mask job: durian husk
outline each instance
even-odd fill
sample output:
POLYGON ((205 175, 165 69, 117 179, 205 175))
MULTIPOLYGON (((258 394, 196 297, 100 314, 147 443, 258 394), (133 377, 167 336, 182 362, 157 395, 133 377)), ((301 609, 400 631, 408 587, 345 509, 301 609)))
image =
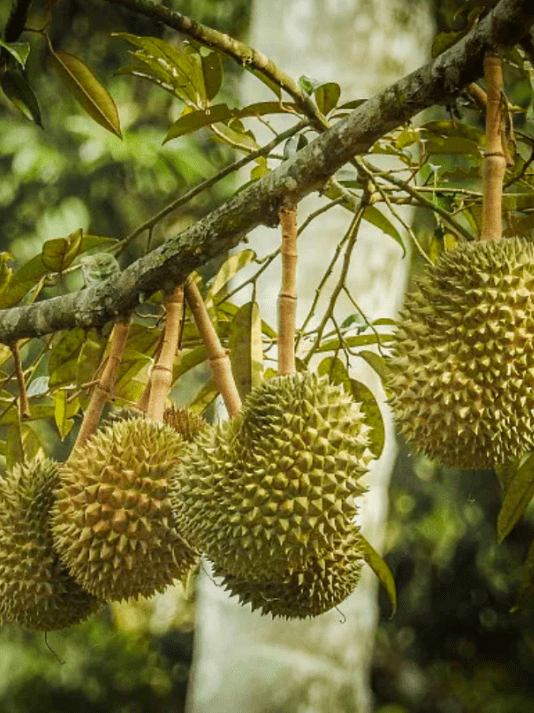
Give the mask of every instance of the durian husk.
POLYGON ((443 254, 434 268, 428 270, 418 284, 418 289, 408 296, 399 320, 394 342, 388 382, 390 401, 399 431, 416 450, 444 464, 467 469, 482 469, 505 463, 517 457, 534 444, 534 261, 534 246, 529 242, 515 237, 498 240, 463 244, 443 254))
POLYGON ((62 565, 53 547, 49 516, 54 497, 53 492, 58 484, 58 465, 49 459, 33 461, 26 465, 18 464, 0 477, 0 620, 4 623, 12 623, 32 632, 62 629, 78 623, 100 609, 103 603, 80 587, 62 565))
POLYGON ((60 472, 60 484, 53 512, 53 528, 55 544, 66 567, 83 588, 102 599, 117 600, 153 595, 184 576, 197 559, 197 552, 188 543, 176 527, 168 495, 168 474, 181 458, 184 442, 180 435, 169 426, 140 418, 116 422, 93 435, 82 447, 75 450, 60 472))
POLYGON ((188 409, 172 406, 165 409, 163 418, 164 422, 176 430, 182 437, 185 441, 190 442, 194 440, 201 431, 208 428, 207 422, 199 415, 188 409))
POLYGON ((274 377, 253 390, 246 401, 241 415, 203 434, 185 450, 182 460, 171 478, 171 498, 177 519, 185 536, 223 570, 247 580, 275 579, 290 572, 305 569, 311 557, 320 558, 335 546, 336 538, 350 530, 356 510, 355 498, 365 492, 360 480, 373 456, 368 449, 368 429, 362 411, 342 389, 313 374, 294 374, 274 377))
POLYGON ((213 575, 223 578, 222 586, 233 596, 237 596, 242 605, 250 604, 252 611, 259 610, 262 615, 270 614, 273 618, 280 617, 288 619, 314 617, 324 613, 342 603, 354 590, 359 580, 364 559, 360 545, 361 539, 355 526, 352 532, 336 539, 332 549, 325 551, 322 557, 310 556, 305 569, 288 571, 276 580, 258 581, 251 581, 234 576, 215 566, 213 575))

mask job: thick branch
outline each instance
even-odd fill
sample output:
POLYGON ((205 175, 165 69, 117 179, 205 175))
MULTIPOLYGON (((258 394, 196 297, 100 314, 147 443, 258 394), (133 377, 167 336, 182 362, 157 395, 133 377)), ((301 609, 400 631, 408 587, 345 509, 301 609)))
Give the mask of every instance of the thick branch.
POLYGON ((171 290, 185 279, 190 272, 238 244, 252 229, 261 224, 275 227, 285 195, 290 192, 296 204, 308 194, 322 187, 325 181, 356 154, 365 153, 377 139, 432 105, 450 103, 464 87, 481 76, 483 55, 487 48, 501 52, 520 41, 534 23, 531 0, 503 0, 465 37, 437 58, 370 99, 275 170, 235 196, 206 217, 131 265, 119 276, 82 291, 26 306, 0 311, 0 342, 11 343, 21 338, 37 336, 77 326, 88 328, 100 326, 134 310, 143 299, 160 289, 171 290))

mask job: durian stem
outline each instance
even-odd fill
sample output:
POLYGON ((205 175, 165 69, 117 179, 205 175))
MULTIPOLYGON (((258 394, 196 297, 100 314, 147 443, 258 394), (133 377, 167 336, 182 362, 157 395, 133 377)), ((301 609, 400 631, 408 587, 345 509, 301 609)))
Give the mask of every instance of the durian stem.
POLYGON ((499 240, 502 235, 502 191, 507 162, 505 153, 503 149, 503 137, 502 128, 503 124, 502 109, 503 86, 501 57, 491 52, 486 52, 484 59, 484 74, 487 86, 486 137, 486 148, 483 172, 483 207, 482 240, 499 240))
POLYGON ((18 342, 16 342, 10 346, 13 359, 15 372, 19 389, 19 400, 20 418, 23 420, 30 417, 30 409, 22 366, 18 342))
POLYGON ((126 344, 130 326, 130 317, 115 323, 111 337, 111 347, 102 374, 91 395, 91 399, 80 428, 74 448, 81 446, 97 430, 104 406, 110 396, 116 380, 117 373, 126 344))
POLYGON ((185 284, 185 294, 187 303, 191 311, 201 337, 210 357, 210 364, 217 387, 223 398, 230 418, 234 417, 240 412, 242 404, 233 375, 228 350, 223 348, 216 331, 211 322, 198 287, 190 277, 185 284))
POLYGON ((173 366, 178 350, 183 309, 184 295, 182 285, 176 287, 166 302, 166 312, 163 339, 160 352, 157 361, 152 370, 148 393, 147 416, 148 420, 157 421, 162 421, 165 408, 165 400, 172 386, 173 366))
POLYGON ((278 306, 278 373, 282 375, 292 374, 296 371, 295 358, 295 325, 296 303, 296 273, 297 251, 296 247, 297 233, 296 210, 294 206, 285 206, 279 213, 282 236, 281 254, 282 258, 282 278, 278 306))

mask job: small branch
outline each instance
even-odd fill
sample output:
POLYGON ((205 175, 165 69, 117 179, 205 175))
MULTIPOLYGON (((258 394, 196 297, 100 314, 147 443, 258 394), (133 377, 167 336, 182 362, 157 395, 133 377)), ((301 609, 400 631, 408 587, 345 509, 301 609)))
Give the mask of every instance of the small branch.
POLYGON ((19 346, 17 342, 16 342, 10 346, 14 363, 14 367, 19 389, 19 402, 20 416, 21 420, 29 418, 31 414, 26 388, 24 375, 21 362, 19 346))
POLYGON ((289 129, 281 133, 274 139, 257 150, 238 160, 226 167, 210 178, 202 182, 172 202, 142 224, 114 247, 113 254, 120 254, 132 241, 146 230, 150 230, 159 222, 179 207, 187 203, 195 197, 232 173, 239 170, 256 159, 269 154, 276 146, 308 126, 308 121, 302 120, 289 129))
POLYGON ((481 240, 496 240, 502 237, 502 191, 507 162, 502 141, 503 115, 502 117, 503 93, 502 64, 501 57, 488 51, 484 58, 484 69, 487 88, 486 137, 486 149, 483 170, 483 215, 481 240))
POLYGON ((148 420, 157 421, 163 421, 163 416, 165 409, 165 401, 172 385, 173 365, 177 354, 182 320, 184 295, 182 286, 177 286, 166 302, 166 313, 163 340, 159 356, 152 370, 148 392, 147 416, 148 420))
POLYGON ((116 323, 110 338, 111 342, 110 352, 107 358, 103 372, 92 393, 91 398, 77 437, 74 448, 81 446, 97 430, 105 403, 109 400, 115 383, 123 352, 126 345, 131 320, 127 319, 116 323))
POLYGON ((16 42, 19 38, 23 31, 25 26, 28 13, 32 0, 16 0, 13 5, 12 9, 5 28, 3 38, 5 42, 9 43, 16 42))
POLYGON ((280 224, 282 232, 282 244, 281 248, 282 264, 282 277, 278 308, 278 373, 282 375, 295 373, 295 325, 296 303, 296 273, 297 251, 296 247, 297 235, 296 210, 294 206, 286 206, 280 212, 280 224))
POLYGON ((487 106, 487 94, 479 85, 475 83, 471 83, 466 89, 466 93, 470 95, 473 99, 479 108, 485 113, 487 106))
POLYGON ((198 287, 190 277, 185 284, 185 295, 187 303, 192 313, 198 330, 210 357, 210 364, 217 387, 223 398, 230 418, 235 417, 241 410, 241 401, 232 372, 229 351, 223 348, 216 331, 211 322, 198 287))

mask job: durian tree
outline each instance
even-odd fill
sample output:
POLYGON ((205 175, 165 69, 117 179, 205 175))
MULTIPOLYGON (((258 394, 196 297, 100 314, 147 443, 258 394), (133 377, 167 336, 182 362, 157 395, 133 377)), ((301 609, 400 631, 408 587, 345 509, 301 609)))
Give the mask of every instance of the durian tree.
MULTIPOLYGON (((454 464, 468 468, 497 466, 505 496, 498 530, 504 537, 526 509, 533 491, 530 421, 532 367, 528 359, 531 312, 532 139, 527 118, 532 107, 533 13, 528 0, 470 3, 458 30, 435 37, 432 61, 368 100, 341 96, 337 83, 292 78, 252 47, 150 0, 102 0, 102 5, 167 28, 166 38, 123 32, 105 40, 123 46, 130 57, 112 71, 131 82, 148 83, 171 97, 177 118, 166 128, 165 145, 176 146, 195 133, 219 146, 211 176, 193 184, 125 235, 96 235, 73 224, 70 234, 47 239, 39 252, 23 262, 3 252, 0 272, 1 416, 5 465, 2 548, 18 545, 25 554, 42 545, 47 553, 35 569, 47 615, 56 605, 52 577, 66 578, 85 615, 113 594, 94 580, 98 562, 114 562, 118 552, 134 562, 125 531, 140 533, 138 551, 149 552, 149 531, 167 537, 206 552, 232 592, 271 614, 306 616, 300 588, 316 580, 310 563, 336 581, 340 570, 356 585, 361 561, 350 558, 359 547, 395 601, 391 574, 371 546, 345 527, 344 512, 354 515, 355 484, 340 486, 338 475, 368 452, 378 457, 384 441, 380 411, 368 387, 350 378, 350 362, 363 359, 382 378, 402 421, 409 409, 401 399, 419 404, 407 433, 416 435, 436 415, 440 447, 428 453, 446 463, 454 450, 460 453, 454 464), (316 303, 290 338, 297 375, 293 386, 275 373, 277 351, 287 334, 261 318, 255 288, 265 270, 277 271, 280 249, 274 239, 262 255, 240 245, 258 224, 276 229, 284 210, 318 191, 325 200, 321 209, 299 217, 299 241, 306 240, 306 226, 339 206, 347 212, 347 228, 316 287, 319 296, 337 275, 325 312, 316 314, 316 303), (400 343, 389 320, 368 320, 346 275, 362 223, 375 224, 399 244, 399 257, 409 249, 436 268, 449 299, 437 318, 432 311, 437 298, 433 286, 425 288, 402 327, 411 339, 395 365, 403 377, 415 355, 424 363, 414 382, 391 379, 386 362, 390 342, 400 343), (501 141, 507 152, 504 201, 504 242, 487 257, 479 238, 482 197, 475 179, 482 165, 483 123, 490 100, 478 84, 488 50, 504 59, 506 87, 493 102, 502 108, 501 141), (200 388, 184 402, 196 414, 204 414, 222 393, 231 419, 170 455, 147 432, 172 430, 160 422, 165 392, 150 406, 158 366, 167 373, 174 398, 184 401, 185 386, 201 374, 200 388), (149 461, 151 443, 173 475, 174 516, 166 513, 164 530, 146 525, 153 512, 166 510, 167 479, 151 461, 158 495, 154 500, 134 484, 136 468, 128 461, 123 491, 102 475, 121 468, 105 460, 121 437, 137 463, 149 461), (148 419, 121 420, 95 435, 86 418, 114 352, 114 325, 131 321, 106 394, 118 405, 147 411, 148 419), (264 84, 266 100, 247 106, 230 106, 224 81, 228 63, 238 64, 264 84), (238 171, 247 178, 230 199, 203 215, 200 200, 214 185, 238 171), (161 321, 169 322, 171 293, 185 283, 189 306, 171 351, 161 321), (455 337, 473 373, 435 375, 430 368, 455 337), (483 420, 476 430, 486 433, 481 456, 463 436, 473 403, 483 420), (396 210, 405 203, 418 207, 433 221, 417 235, 396 210), (260 146, 257 128, 275 114, 286 116, 288 127, 260 146), (199 218, 170 235, 168 219, 188 205, 198 205, 199 218), (216 371, 222 360, 245 407, 241 416, 216 371), (456 284, 447 267, 462 244, 461 272, 479 280, 456 284), (438 331, 457 330, 439 346, 413 315, 422 315, 438 331), (354 306, 353 316, 339 324, 336 311, 342 295, 354 306), (403 165, 401 173, 381 169, 380 155, 394 155, 403 165), (55 486, 56 466, 44 458, 62 453, 63 490, 55 486), (487 397, 475 376, 483 367, 496 386, 487 397), (423 109, 447 107, 438 119, 412 121, 423 109), (102 460, 98 474, 74 485, 76 474, 102 460), (215 341, 209 341, 194 308, 199 300, 215 341), (267 475, 276 498, 270 501, 263 474, 274 459, 280 473, 267 475), (143 512, 130 529, 124 513, 135 503, 143 512), (113 534, 95 548, 87 544, 96 530, 113 534), (471 316, 488 337, 481 343, 472 336, 471 316), (299 388, 307 410, 293 409, 291 399, 299 388), (458 163, 436 170, 442 155, 456 156, 458 163), (446 320, 460 313, 465 337, 446 320), (142 244, 144 255, 131 262, 129 255, 132 245, 142 244), (261 539, 272 539, 264 560, 258 553, 261 539), (426 392, 437 380, 442 403, 426 392), (71 526, 78 518, 82 529, 78 544, 71 526), (519 362, 509 362, 509 344, 518 352, 519 362), (244 476, 230 498, 227 484, 244 476), (51 510, 56 531, 51 539, 47 517, 51 510), (226 539, 230 530, 240 534, 233 546, 226 539), (494 347, 502 330, 507 344, 494 347), (514 85, 524 92, 511 100, 514 85), (27 527, 16 512, 29 515, 27 527), (292 602, 278 604, 291 591, 292 602), (170 350, 170 362, 159 361, 170 350)), ((97 126, 135 149, 136 124, 121 119, 121 107, 67 36, 55 40, 52 31, 58 3, 21 1, 15 4, 2 36, 0 85, 6 110, 21 112, 35 131, 46 130, 46 113, 26 76, 34 55, 48 58, 45 68, 97 126)), ((6 557, 0 579, 1 615, 6 622, 33 627, 18 572, 15 587, 9 579, 16 567, 6 557)), ((52 628, 45 616, 36 628, 52 628)))

